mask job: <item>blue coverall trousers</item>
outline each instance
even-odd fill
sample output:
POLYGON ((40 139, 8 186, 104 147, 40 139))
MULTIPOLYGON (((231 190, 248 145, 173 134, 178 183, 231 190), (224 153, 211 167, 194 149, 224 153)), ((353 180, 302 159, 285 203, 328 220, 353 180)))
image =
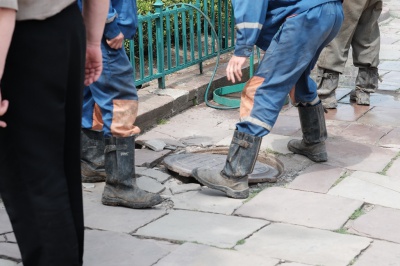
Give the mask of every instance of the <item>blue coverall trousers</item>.
POLYGON ((134 76, 133 69, 124 48, 118 49, 114 49, 109 46, 104 38, 102 41, 101 46, 103 57, 103 71, 99 79, 94 83, 84 88, 82 123, 82 128, 96 130, 103 130, 104 137, 128 137, 140 133, 140 129, 134 125, 137 116, 138 106, 138 99, 137 90, 134 84, 134 76))
POLYGON ((254 75, 247 83, 243 91, 240 112, 241 120, 236 126, 238 131, 261 137, 269 133, 276 121, 279 113, 284 104, 286 97, 293 87, 295 87, 295 103, 314 105, 320 103, 317 93, 317 84, 310 78, 310 74, 322 50, 339 32, 343 19, 343 10, 340 2, 328 2, 298 14, 286 18, 273 37, 269 46, 254 75))

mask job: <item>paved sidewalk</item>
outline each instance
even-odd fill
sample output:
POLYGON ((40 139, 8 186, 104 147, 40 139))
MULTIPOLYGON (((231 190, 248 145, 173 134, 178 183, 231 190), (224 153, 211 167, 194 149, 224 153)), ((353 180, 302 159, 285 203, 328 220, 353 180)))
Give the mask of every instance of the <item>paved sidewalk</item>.
MULTIPOLYGON (((302 156, 292 154, 286 147, 288 140, 301 137, 300 124, 296 108, 289 105, 284 107, 272 132, 263 139, 261 153, 278 158, 284 165, 284 171, 275 184, 264 183, 252 186, 250 199, 244 200, 229 199, 219 192, 199 185, 190 177, 179 177, 165 169, 161 161, 167 154, 228 146, 238 117, 238 110, 222 111, 206 107, 204 103, 191 107, 196 101, 200 102, 213 66, 205 67, 205 75, 200 76, 195 72, 167 79, 168 90, 160 91, 153 86, 140 90, 141 100, 139 124, 147 130, 158 121, 157 125, 140 136, 137 143, 145 145, 136 151, 136 162, 139 185, 148 191, 161 192, 166 201, 155 208, 142 210, 103 206, 100 201, 104 183, 83 184, 86 233, 84 265, 92 266, 153 265, 157 266, 176 265, 237 265, 300 266, 304 265, 361 266, 400 265, 400 24, 400 1, 388 0, 381 26, 382 40, 379 71, 383 80, 378 91, 371 98, 371 106, 360 106, 349 103, 349 93, 354 84, 357 71, 349 60, 346 72, 341 78, 338 91, 339 107, 326 113, 328 132, 327 148, 329 155, 328 162, 317 164, 302 156), (153 140, 161 140, 168 145, 157 151, 148 148, 158 145, 153 140)), ((20 254, 4 206, 0 202, 0 266, 20 265, 20 254)), ((224 83, 224 64, 220 65, 216 79, 217 87, 224 83)))

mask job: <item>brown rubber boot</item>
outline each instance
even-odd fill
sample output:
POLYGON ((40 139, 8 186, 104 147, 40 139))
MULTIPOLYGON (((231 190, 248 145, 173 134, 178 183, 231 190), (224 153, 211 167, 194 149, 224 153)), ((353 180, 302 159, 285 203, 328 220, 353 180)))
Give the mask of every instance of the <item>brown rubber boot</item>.
POLYGON ((162 199, 160 195, 144 191, 137 186, 136 181, 134 167, 134 136, 131 137, 121 138, 114 137, 105 139, 105 167, 107 176, 106 181, 106 185, 103 192, 102 199, 103 205, 122 206, 136 209, 143 208, 148 208, 156 205, 162 202, 162 199))
POLYGON ((315 162, 323 162, 327 161, 327 154, 324 140, 325 141, 327 137, 327 132, 325 123, 324 110, 321 103, 314 106, 298 107, 299 114, 303 136, 303 140, 290 140, 287 146, 289 150, 296 154, 300 154, 306 156, 311 160, 315 162))
POLYGON ((356 80, 356 88, 350 92, 350 101, 355 101, 359 105, 370 105, 370 93, 374 93, 378 87, 378 82, 379 78, 378 69, 374 67, 369 68, 359 68, 358 74, 356 80))
POLYGON ((253 171, 257 158, 262 138, 253 136, 248 134, 237 131, 235 131, 228 153, 225 166, 222 171, 217 169, 211 169, 204 167, 197 168, 192 171, 192 175, 202 184, 210 188, 219 190, 226 193, 230 197, 240 199, 244 199, 249 196, 248 175, 253 171))
POLYGON ((336 94, 335 92, 338 86, 339 80, 339 72, 329 70, 318 67, 318 75, 316 79, 317 85, 318 86, 317 91, 319 97, 321 101, 324 108, 328 109, 332 109, 336 108, 338 104, 337 103, 336 94))
POLYGON ((82 182, 88 183, 97 182, 104 182, 106 178, 104 163, 104 141, 103 132, 86 129, 81 129, 81 174, 82 182))

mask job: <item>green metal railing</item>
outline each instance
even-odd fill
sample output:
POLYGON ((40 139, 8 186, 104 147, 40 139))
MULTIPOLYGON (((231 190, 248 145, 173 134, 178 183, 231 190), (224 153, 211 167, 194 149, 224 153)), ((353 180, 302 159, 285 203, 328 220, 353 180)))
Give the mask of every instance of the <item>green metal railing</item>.
POLYGON ((230 51, 234 48, 234 30, 233 11, 229 0, 197 0, 192 4, 181 3, 165 7, 161 0, 157 0, 153 5, 155 10, 154 13, 149 13, 138 18, 138 24, 137 35, 134 40, 130 40, 129 47, 129 54, 132 65, 136 74, 135 80, 137 85, 157 79, 159 88, 165 88, 165 78, 167 75, 191 66, 198 64, 200 73, 202 73, 202 62, 223 53, 230 51))

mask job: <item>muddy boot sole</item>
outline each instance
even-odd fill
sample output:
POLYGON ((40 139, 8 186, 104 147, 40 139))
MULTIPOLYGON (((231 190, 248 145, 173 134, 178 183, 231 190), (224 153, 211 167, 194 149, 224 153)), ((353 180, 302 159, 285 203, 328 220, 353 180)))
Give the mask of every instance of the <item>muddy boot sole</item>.
POLYGON ((249 188, 242 190, 234 190, 231 188, 227 186, 220 185, 214 184, 198 176, 197 172, 197 168, 193 171, 193 175, 196 180, 202 184, 212 189, 215 189, 223 192, 229 197, 237 199, 245 199, 249 197, 249 188))
POLYGON ((296 140, 292 140, 287 144, 287 148, 292 152, 296 154, 299 154, 307 157, 311 160, 315 162, 326 162, 328 159, 327 153, 325 152, 313 153, 305 151, 302 149, 295 147, 298 145, 294 144, 298 141, 296 140))
POLYGON ((140 203, 134 203, 129 201, 123 200, 125 199, 107 197, 103 196, 102 199, 102 203, 103 205, 112 206, 119 206, 126 207, 134 209, 139 209, 150 208, 163 202, 161 196, 159 200, 154 200, 150 202, 140 203))
POLYGON ((106 178, 106 174, 104 169, 100 170, 99 169, 95 169, 88 164, 88 163, 81 161, 81 178, 83 183, 87 183, 104 182, 106 178))
POLYGON ((369 106, 370 104, 370 94, 366 92, 361 91, 357 91, 353 90, 350 94, 350 101, 355 102, 359 105, 364 105, 369 106))
POLYGON ((327 96, 319 96, 320 99, 323 107, 326 109, 336 109, 338 105, 335 92, 334 92, 327 96))
POLYGON ((126 190, 119 190, 111 187, 110 185, 106 184, 102 196, 102 204, 110 206, 121 206, 136 209, 150 208, 161 203, 163 200, 159 194, 155 194, 151 193, 135 188, 130 189, 126 190), (136 198, 133 196, 136 195, 136 198))

